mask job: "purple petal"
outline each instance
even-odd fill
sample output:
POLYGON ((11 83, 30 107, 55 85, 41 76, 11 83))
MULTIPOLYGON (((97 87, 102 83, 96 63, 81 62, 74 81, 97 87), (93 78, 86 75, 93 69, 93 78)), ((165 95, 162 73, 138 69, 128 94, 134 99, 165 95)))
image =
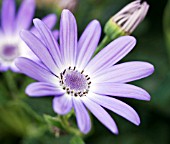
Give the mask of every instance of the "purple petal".
POLYGON ((104 125, 112 132, 116 134, 118 134, 118 130, 116 124, 109 114, 99 105, 91 100, 85 96, 81 98, 83 99, 82 100, 85 105, 98 120, 104 125))
POLYGON ((37 64, 33 61, 29 59, 20 57, 21 58, 17 58, 15 61, 16 66, 20 69, 20 71, 27 75, 28 76, 36 80, 44 82, 48 82, 56 84, 57 81, 58 83, 58 78, 49 72, 49 71, 37 64))
POLYGON ((121 101, 114 98, 112 98, 105 96, 94 94, 92 94, 87 97, 92 100, 102 106, 114 112, 128 120, 136 125, 139 125, 140 123, 140 119, 138 115, 134 109, 128 105, 126 103, 122 102, 121 101))
POLYGON ((14 62, 14 61, 10 63, 1 63, 0 66, 0 72, 4 72, 8 70, 10 70, 16 73, 20 73, 20 71, 16 66, 14 62))
POLYGON ((53 33, 53 35, 56 41, 57 40, 59 39, 59 31, 58 30, 54 30, 53 33))
POLYGON ((91 58, 98 44, 100 38, 101 32, 101 28, 100 24, 97 20, 93 20, 86 28, 81 37, 80 38, 78 45, 78 49, 79 53, 78 51, 77 65, 79 69, 83 70, 84 68, 87 64, 91 58))
POLYGON ((35 26, 39 32, 42 38, 45 43, 47 48, 55 63, 60 69, 62 69, 62 65, 63 65, 61 62, 61 56, 57 41, 55 39, 52 33, 49 29, 42 21, 38 19, 34 19, 33 21, 35 26))
POLYGON ((7 71, 9 68, 9 66, 2 64, 0 64, 0 71, 3 72, 7 71))
POLYGON ((82 133, 86 134, 90 131, 91 127, 91 121, 88 113, 86 109, 80 99, 82 98, 78 97, 73 97, 73 103, 75 111, 77 121, 78 125, 79 128, 82 133))
POLYGON ((140 0, 135 0, 137 1, 134 1, 130 3, 127 5, 117 13, 116 14, 115 16, 122 15, 124 13, 125 13, 130 10, 130 12, 132 12, 136 10, 136 7, 140 5, 140 0))
POLYGON ((0 37, 3 37, 4 35, 4 34, 1 27, 0 28, 0 37))
POLYGON ((57 113, 61 115, 64 115, 71 111, 73 105, 72 101, 72 97, 69 95, 66 94, 58 97, 54 97, 53 102, 53 110, 57 113))
POLYGON ((65 63, 65 66, 68 67, 70 66, 73 67, 75 66, 76 59, 77 43, 77 26, 76 21, 72 13, 68 10, 63 10, 61 15, 60 28, 60 45, 61 53, 65 63))
POLYGON ((50 96, 59 95, 63 95, 64 93, 64 91, 56 86, 56 85, 48 83, 42 82, 36 82, 34 83, 33 83, 27 86, 26 90, 26 94, 30 96, 36 97, 43 96, 50 96))
POLYGON ((19 31, 23 29, 28 29, 30 26, 31 25, 34 14, 35 8, 35 0, 23 0, 23 1, 19 9, 16 20, 16 25, 17 31, 19 31))
POLYGON ((1 24, 2 28, 5 33, 10 33, 14 30, 14 26, 15 12, 15 0, 2 0, 2 8, 1 13, 2 11, 1 16, 1 24))
POLYGON ((55 14, 50 14, 46 16, 41 20, 47 25, 47 26, 49 29, 53 29, 56 24, 57 20, 57 18, 55 14))
POLYGON ((95 73, 110 67, 112 66, 120 60, 125 56, 132 50, 135 45, 136 41, 134 37, 128 36, 123 36, 119 38, 118 38, 109 44, 96 55, 89 63, 85 69, 85 71, 86 71, 91 74, 95 73))
POLYGON ((154 66, 146 62, 126 62, 121 64, 115 65, 112 67, 101 71, 95 75, 92 76, 95 78, 93 78, 96 83, 101 82, 115 82, 122 83, 129 82, 143 78, 148 76, 152 74, 154 70, 154 66))
POLYGON ((121 84, 115 83, 103 82, 105 83, 100 83, 94 84, 92 85, 90 90, 95 93, 97 94, 106 95, 121 97, 132 98, 136 99, 149 101, 150 99, 150 95, 143 89, 139 87, 128 84, 121 84))
POLYGON ((16 73, 20 73, 20 71, 15 64, 15 61, 14 61, 10 64, 9 68, 10 70, 16 73))
MULTIPOLYGON (((41 20, 41 21, 47 25, 49 29, 51 29, 55 26, 57 19, 56 15, 54 14, 50 14, 48 15, 41 20)), ((30 31, 39 38, 41 38, 40 34, 39 33, 35 27, 33 27, 35 26, 31 27, 30 31)))
POLYGON ((59 72, 59 70, 52 57, 48 50, 40 40, 34 35, 30 32, 25 30, 22 30, 20 34, 20 35, 23 40, 28 46, 36 55, 44 64, 51 72, 57 75, 59 72))

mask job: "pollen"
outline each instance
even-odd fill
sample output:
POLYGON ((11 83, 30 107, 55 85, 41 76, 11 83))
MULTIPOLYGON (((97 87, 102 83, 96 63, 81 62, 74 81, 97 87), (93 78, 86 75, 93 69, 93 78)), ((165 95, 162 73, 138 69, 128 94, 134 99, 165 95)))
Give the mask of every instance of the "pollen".
POLYGON ((62 87, 67 93, 68 94, 74 96, 85 96, 88 92, 91 84, 90 77, 88 75, 84 75, 83 72, 85 71, 82 71, 80 72, 76 70, 76 67, 73 67, 73 70, 70 66, 67 70, 66 68, 61 74, 60 72, 60 84, 62 87))

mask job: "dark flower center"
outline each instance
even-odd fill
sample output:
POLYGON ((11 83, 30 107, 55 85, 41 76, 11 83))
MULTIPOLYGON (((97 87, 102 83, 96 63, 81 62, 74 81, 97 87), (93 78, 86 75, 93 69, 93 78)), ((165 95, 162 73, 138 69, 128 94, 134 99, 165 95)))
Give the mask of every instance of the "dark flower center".
POLYGON ((7 61, 11 61, 15 59, 17 56, 18 58, 19 52, 18 51, 18 47, 14 45, 4 45, 1 49, 0 53, 0 57, 5 60, 7 61))
POLYGON ((91 82, 89 80, 91 79, 87 76, 89 75, 85 75, 84 76, 83 71, 81 73, 76 70, 76 68, 71 69, 71 67, 67 68, 69 69, 65 69, 61 74, 60 72, 60 83, 64 90, 66 90, 67 94, 71 94, 73 97, 73 95, 76 96, 84 96, 88 93, 90 86, 91 82))

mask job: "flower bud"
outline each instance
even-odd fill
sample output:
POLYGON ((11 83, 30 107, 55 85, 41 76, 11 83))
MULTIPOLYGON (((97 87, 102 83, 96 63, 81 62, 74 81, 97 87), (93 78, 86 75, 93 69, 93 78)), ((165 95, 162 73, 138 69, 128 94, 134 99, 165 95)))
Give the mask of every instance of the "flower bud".
POLYGON ((107 35, 112 39, 115 39, 116 37, 126 35, 130 35, 135 29, 142 21, 145 17, 149 8, 149 5, 145 2, 140 3, 142 2, 139 0, 135 0, 137 1, 132 2, 126 6, 116 14, 112 17, 111 16, 110 20, 106 23, 105 28, 104 30, 106 34, 107 35))

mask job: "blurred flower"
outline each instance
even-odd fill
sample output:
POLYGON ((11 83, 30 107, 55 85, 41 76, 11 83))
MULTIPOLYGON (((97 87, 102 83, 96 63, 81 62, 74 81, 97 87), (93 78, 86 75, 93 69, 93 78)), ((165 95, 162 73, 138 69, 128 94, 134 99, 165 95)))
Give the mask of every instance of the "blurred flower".
POLYGON ((133 2, 132 2, 126 6, 111 18, 106 24, 105 29, 105 33, 113 39, 118 36, 126 35, 130 35, 135 29, 142 21, 145 17, 149 8, 149 5, 145 2, 141 2, 141 0, 137 0, 133 2))
POLYGON ((57 8, 59 10, 66 9, 70 9, 68 10, 74 11, 79 1, 80 0, 35 0, 37 1, 37 5, 41 7, 45 7, 43 6, 48 7, 50 7, 51 9, 51 7, 55 9, 57 8))
POLYGON ((91 130, 91 123, 89 115, 86 109, 87 107, 95 117, 111 131, 117 134, 118 130, 115 122, 107 112, 102 107, 106 108, 114 112, 135 124, 139 125, 140 121, 139 117, 135 110, 125 103, 113 97, 124 97, 150 101, 150 95, 144 90, 136 86, 126 83, 146 77, 152 74, 154 70, 153 66, 146 62, 128 62, 114 65, 132 50, 136 42, 135 38, 128 36, 121 37, 112 42, 108 45, 93 58, 92 57, 93 53, 95 50, 99 41, 101 33, 101 27, 98 21, 94 20, 87 26, 77 43, 77 26, 76 21, 72 13, 67 10, 63 10, 61 17, 60 28, 60 46, 54 39, 51 32, 43 22, 38 19, 34 19, 34 24, 44 39, 44 44, 33 34, 30 32, 25 30, 21 32, 21 37, 25 42, 39 58, 43 62, 43 67, 31 60, 26 58, 17 58, 16 63, 17 67, 25 74, 40 82, 31 83, 27 88, 26 93, 30 96, 34 96, 34 97, 54 95, 53 104, 53 108, 56 113, 63 115, 67 114, 73 107, 75 112, 80 131, 86 134, 91 130))
MULTIPOLYGON (((15 0, 3 0, 2 2, 1 17, 0 37, 0 71, 5 71, 9 69, 10 69, 15 72, 18 72, 18 70, 14 63, 15 58, 22 56, 29 57, 38 61, 38 59, 20 38, 19 33, 21 29, 30 29, 36 36, 40 36, 39 35, 35 29, 36 28, 30 28, 34 14, 35 8, 35 1, 33 0, 23 0, 23 1, 19 9, 17 15, 16 12, 15 0)), ((42 19, 49 27, 50 29, 53 28, 56 22, 56 17, 53 13, 49 15, 42 19)))

